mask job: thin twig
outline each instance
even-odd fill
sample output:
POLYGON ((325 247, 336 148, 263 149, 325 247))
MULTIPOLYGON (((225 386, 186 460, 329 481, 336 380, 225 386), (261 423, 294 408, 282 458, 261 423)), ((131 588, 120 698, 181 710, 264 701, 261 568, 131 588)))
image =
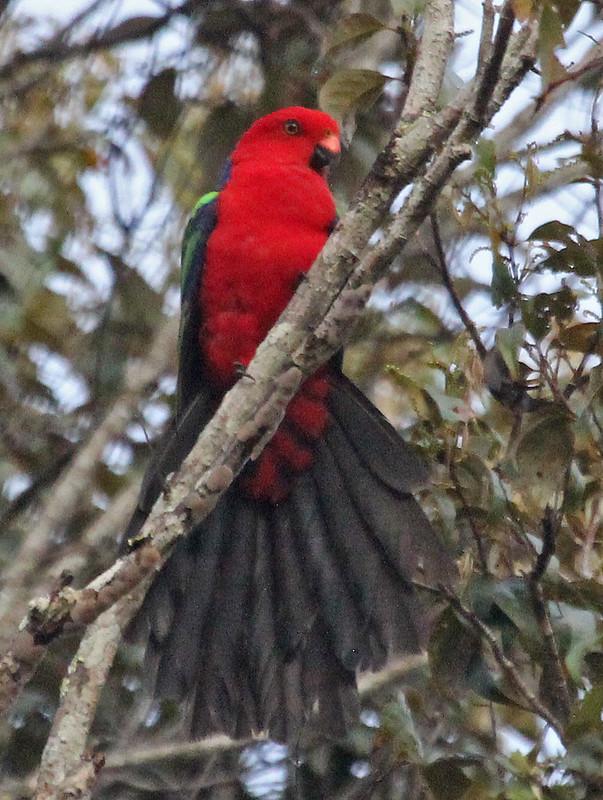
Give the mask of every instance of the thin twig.
POLYGON ((545 90, 536 100, 536 110, 548 99, 550 94, 565 84, 574 82, 582 77, 592 71, 603 71, 603 56, 591 60, 587 63, 568 71, 566 75, 559 79, 550 83, 545 90))
POLYGON ((571 701, 559 650, 550 619, 542 587, 540 582, 555 552, 557 527, 559 523, 551 507, 547 506, 541 523, 542 531, 542 548, 536 559, 532 570, 528 577, 528 584, 534 612, 538 626, 543 638, 543 676, 546 680, 551 705, 560 716, 560 721, 566 723, 570 715, 571 701))
POLYGON ((453 454, 450 460, 450 466, 449 471, 456 493, 458 496, 466 516, 475 542, 481 571, 483 575, 488 574, 487 556, 483 539, 480 532, 477 527, 471 509, 468 504, 459 481, 453 454))
POLYGON ((496 662, 509 682, 522 698, 527 707, 547 722, 563 741, 563 727, 560 721, 546 708, 525 683, 517 670, 516 666, 503 652, 494 633, 477 615, 465 606, 457 595, 448 587, 440 584, 436 591, 445 597, 459 617, 469 624, 480 637, 486 641, 496 662))
POLYGON ((472 340, 481 359, 486 358, 487 350, 483 343, 474 323, 465 310, 452 280, 442 242, 437 215, 436 211, 430 215, 430 219, 434 242, 438 259, 436 263, 438 267, 443 283, 458 314, 472 340))

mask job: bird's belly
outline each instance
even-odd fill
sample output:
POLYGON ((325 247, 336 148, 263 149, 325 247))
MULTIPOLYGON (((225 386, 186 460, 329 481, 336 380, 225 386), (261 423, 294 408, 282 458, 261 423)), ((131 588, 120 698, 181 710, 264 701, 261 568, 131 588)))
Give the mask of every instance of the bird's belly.
MULTIPOLYGON (((217 229, 209 239, 200 297, 204 324, 200 333, 200 342, 207 374, 217 390, 226 391, 235 381, 240 368, 248 366, 257 348, 290 300, 302 276, 310 267, 326 241, 326 231, 300 227, 295 230, 261 226, 262 234, 256 226, 232 229, 225 225, 217 229)), ((277 503, 287 495, 293 476, 311 467, 315 445, 328 424, 327 398, 329 386, 326 370, 321 370, 305 382, 289 405, 281 425, 256 462, 248 466, 239 484, 242 490, 254 499, 277 503)))
POLYGON ((271 226, 261 233, 257 226, 224 226, 216 229, 209 239, 199 297, 204 323, 200 332, 200 343, 205 364, 210 378, 218 389, 227 390, 237 377, 237 368, 248 364, 257 348, 286 306, 298 285, 300 278, 310 267, 326 241, 326 232, 311 228, 300 227, 286 235, 283 226, 271 226))

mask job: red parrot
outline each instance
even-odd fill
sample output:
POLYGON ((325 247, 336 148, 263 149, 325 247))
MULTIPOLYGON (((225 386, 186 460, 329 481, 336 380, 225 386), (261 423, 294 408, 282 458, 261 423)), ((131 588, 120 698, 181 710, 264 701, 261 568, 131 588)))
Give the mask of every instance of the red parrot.
MULTIPOLYGON (((135 625, 146 633, 149 674, 155 676, 155 695, 179 701, 193 737, 220 731, 239 738, 263 730, 279 741, 295 741, 308 720, 330 735, 341 735, 357 717, 356 671, 379 669, 390 655, 419 650, 418 606, 411 580, 419 571, 424 580, 447 580, 452 573, 451 561, 410 491, 425 478, 425 468, 385 419, 341 372, 339 357, 307 379, 289 405, 279 429, 256 461, 248 464, 211 513, 179 543, 151 587, 135 625)), ((328 238, 337 218, 328 182, 328 167, 340 151, 338 124, 327 113, 291 106, 257 120, 235 146, 220 190, 204 196, 196 206, 185 233, 182 262, 182 317, 176 420, 161 453, 148 470, 127 536, 135 536, 159 495, 167 475, 177 469, 217 407, 282 311, 328 238)))

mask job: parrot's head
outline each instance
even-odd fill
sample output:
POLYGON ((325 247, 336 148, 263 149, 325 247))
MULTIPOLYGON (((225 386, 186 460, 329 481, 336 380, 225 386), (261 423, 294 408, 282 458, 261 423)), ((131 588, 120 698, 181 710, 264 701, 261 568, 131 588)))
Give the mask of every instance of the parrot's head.
POLYGON ((241 138, 232 155, 233 164, 257 159, 274 164, 310 167, 326 178, 330 164, 340 155, 340 144, 339 127, 336 121, 324 112, 300 107, 288 107, 274 112, 257 120, 241 138))

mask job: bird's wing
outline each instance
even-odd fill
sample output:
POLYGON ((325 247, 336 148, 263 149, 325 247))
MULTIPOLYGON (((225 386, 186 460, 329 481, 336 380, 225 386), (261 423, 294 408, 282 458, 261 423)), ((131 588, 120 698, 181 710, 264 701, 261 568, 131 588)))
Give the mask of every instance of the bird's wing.
POLYGON ((128 526, 123 546, 137 535, 163 488, 167 476, 178 468, 191 449, 202 429, 209 420, 215 408, 215 400, 205 379, 201 352, 199 344, 199 332, 202 322, 199 301, 199 287, 204 265, 207 242, 217 222, 217 210, 218 190, 202 195, 196 204, 185 230, 182 249, 181 266, 181 315, 179 337, 179 363, 177 383, 176 412, 174 421, 158 445, 157 454, 148 466, 142 483, 137 506, 128 526))
POLYGON ((200 198, 186 227, 183 241, 181 263, 181 316, 179 336, 179 368, 178 373, 176 414, 179 419, 191 403, 204 390, 204 377, 199 342, 199 331, 202 323, 199 302, 199 288, 205 257, 207 242, 217 222, 217 203, 219 192, 215 191, 204 195, 200 198))

